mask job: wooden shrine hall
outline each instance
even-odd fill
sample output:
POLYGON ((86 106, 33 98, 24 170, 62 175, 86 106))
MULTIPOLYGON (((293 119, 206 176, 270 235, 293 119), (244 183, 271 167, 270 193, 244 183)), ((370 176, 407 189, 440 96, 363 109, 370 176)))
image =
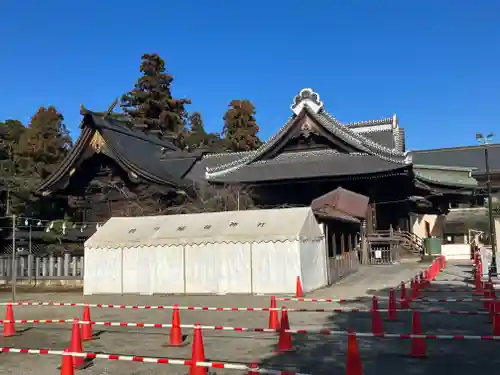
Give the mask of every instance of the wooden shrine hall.
POLYGON ((447 213, 451 203, 470 201, 478 183, 472 176, 473 169, 464 165, 440 165, 438 160, 426 164, 414 163, 414 153, 407 150, 404 129, 399 126, 397 115, 383 119, 343 124, 327 111, 318 93, 306 88, 294 97, 289 120, 265 143, 255 151, 217 154, 183 151, 174 146, 169 140, 148 132, 146 128, 134 126, 125 116, 82 110, 81 134, 73 148, 54 174, 44 181, 36 192, 42 196, 56 195, 68 199, 68 207, 83 209, 86 215, 80 221, 103 221, 112 216, 128 216, 141 215, 145 206, 154 207, 160 214, 162 207, 176 204, 196 195, 196 186, 203 184, 225 186, 234 184, 251 187, 256 194, 256 203, 262 207, 309 206, 321 196, 322 207, 318 215, 319 220, 335 219, 338 227, 340 222, 364 226, 367 233, 379 230, 398 230, 413 233, 416 227, 428 230, 423 236, 432 236, 432 229, 425 224, 447 213), (328 200, 324 198, 333 190, 337 198, 328 200), (356 206, 354 196, 362 197, 363 204, 356 206))

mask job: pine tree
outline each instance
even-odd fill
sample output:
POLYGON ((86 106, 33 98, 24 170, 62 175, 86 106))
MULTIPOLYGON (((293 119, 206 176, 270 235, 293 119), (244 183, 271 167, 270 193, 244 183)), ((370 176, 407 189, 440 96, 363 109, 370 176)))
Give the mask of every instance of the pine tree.
POLYGON ((35 187, 39 183, 45 179, 57 169, 58 165, 64 158, 72 145, 72 141, 68 131, 63 122, 65 118, 52 106, 46 108, 41 106, 32 118, 30 124, 20 138, 19 143, 15 151, 17 168, 17 172, 21 175, 29 177, 31 187, 35 187))
POLYGON ((210 152, 216 152, 221 150, 220 137, 219 133, 207 133, 204 127, 203 121, 200 112, 193 112, 188 118, 189 127, 189 131, 186 136, 185 143, 189 151, 202 148, 210 152))
POLYGON ((22 135, 26 129, 20 121, 16 120, 8 120, 4 122, 0 122, 0 176, 4 177, 8 171, 12 172, 13 156, 13 151, 17 146, 22 135))
POLYGON ((230 107, 225 114, 223 118, 224 122, 223 133, 226 148, 230 151, 236 152, 253 150, 259 147, 262 143, 257 135, 259 128, 256 122, 255 115, 255 106, 248 100, 234 100, 230 103, 230 107))
POLYGON ((125 113, 129 115, 138 124, 142 124, 148 126, 145 130, 170 139, 179 146, 183 147, 183 140, 185 133, 186 113, 184 107, 185 104, 190 104, 190 100, 180 99, 173 99, 171 92, 171 84, 174 78, 165 71, 165 62, 158 54, 144 54, 142 58, 140 70, 143 75, 139 78, 133 90, 129 91, 121 97, 121 107, 125 113))
POLYGON ((20 121, 16 120, 7 120, 4 122, 0 122, 0 197, 3 209, 3 214, 18 213, 14 208, 19 205, 14 192, 18 191, 21 184, 15 177, 16 173, 16 166, 14 153, 18 146, 20 138, 26 129, 20 121))
POLYGON ((28 213, 33 216, 50 218, 62 214, 64 210, 65 200, 49 196, 43 199, 34 196, 33 193, 37 186, 57 169, 60 163, 64 159, 72 145, 72 141, 64 122, 64 117, 52 106, 46 107, 40 107, 31 120, 29 125, 20 137, 18 145, 14 148, 15 179, 18 183, 17 189, 13 193, 16 199, 12 199, 13 207, 13 212, 28 213))

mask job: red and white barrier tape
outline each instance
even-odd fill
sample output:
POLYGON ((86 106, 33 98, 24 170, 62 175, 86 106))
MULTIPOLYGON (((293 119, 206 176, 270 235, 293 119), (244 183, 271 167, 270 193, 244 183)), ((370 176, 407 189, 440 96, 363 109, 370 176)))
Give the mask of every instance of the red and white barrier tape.
POLYGON ((276 300, 281 301, 307 302, 318 302, 341 303, 362 302, 366 302, 367 300, 371 300, 371 297, 366 296, 368 297, 346 298, 328 298, 324 299, 318 298, 307 298, 285 297, 277 297, 276 300))
POLYGON ((500 300, 499 300, 495 298, 436 298, 425 298, 427 297, 421 298, 417 297, 414 301, 415 302, 441 302, 439 303, 446 302, 489 302, 500 301, 500 300))
POLYGON ((442 288, 444 289, 438 288, 431 288, 425 287, 420 289, 421 292, 426 292, 437 293, 441 292, 446 293, 472 293, 476 290, 473 288, 442 288))
MULTIPOLYGON (((425 298, 427 297, 420 298, 418 297, 412 301, 417 302, 476 302, 495 301, 495 298, 433 298, 425 298)), ((277 298, 277 300, 282 301, 305 302, 316 302, 335 303, 341 301, 338 299, 334 299, 326 298, 328 299, 314 298, 277 298)), ((377 297, 378 300, 384 301, 388 300, 388 297, 377 297)), ((368 296, 365 300, 372 300, 368 296)), ((340 302, 345 302, 349 300, 343 300, 340 302)), ((353 303, 357 301, 352 300, 353 303)), ((357 300, 360 301, 360 299, 357 300)))
MULTIPOLYGON (((6 306, 10 304, 13 306, 41 306, 64 307, 82 307, 101 308, 124 309, 160 309, 171 310, 176 307, 180 310, 207 311, 262 311, 281 310, 281 308, 259 307, 221 307, 199 306, 185 306, 163 305, 130 305, 108 304, 77 303, 67 302, 52 302, 30 301, 22 301, 18 302, 1 302, 0 305, 6 306)), ((299 311, 297 310, 287 309, 290 311, 299 311)))
POLYGON ((421 334, 403 334, 383 333, 379 334, 367 333, 349 333, 344 331, 338 332, 332 331, 332 334, 339 335, 352 335, 358 337, 367 337, 388 338, 411 339, 421 338, 425 339, 434 340, 473 340, 496 341, 500 341, 500 336, 484 335, 480 336, 476 335, 443 335, 421 334))
MULTIPOLYGON (((285 310, 288 312, 307 312, 330 313, 369 313, 375 311, 372 309, 362 309, 356 308, 348 309, 342 308, 314 309, 300 308, 302 309, 290 308, 268 308, 240 307, 217 307, 197 306, 160 306, 146 305, 142 306, 136 305, 107 305, 95 304, 73 303, 39 302, 16 302, 11 305, 24 306, 70 306, 72 307, 85 306, 97 308, 135 309, 159 309, 172 310, 176 307, 180 310, 185 311, 247 311, 278 311, 285 310)), ((476 311, 471 311, 431 309, 395 309, 396 312, 411 312, 415 311, 423 313, 437 314, 466 315, 486 315, 490 312, 482 310, 476 311)), ((389 309, 377 309, 378 312, 385 313, 389 312, 389 309)))
MULTIPOLYGON (((218 307, 196 306, 175 306, 159 305, 160 306, 146 305, 142 306, 138 305, 108 305, 94 304, 72 303, 40 302, 17 302, 12 304, 14 306, 66 306, 74 307, 83 306, 98 308, 134 309, 159 309, 172 310, 176 307, 180 310, 185 311, 248 311, 278 311, 285 310, 288 312, 308 312, 331 313, 369 313, 375 311, 371 309, 352 308, 348 309, 344 308, 312 309, 303 308, 299 309, 291 308, 265 308, 243 307, 218 307)), ((397 312, 415 312, 434 314, 469 315, 486 315, 491 314, 487 311, 481 310, 472 311, 462 310, 421 309, 393 309, 397 312)), ((381 313, 388 313, 390 309, 376 309, 381 313)), ((484 299, 487 301, 493 301, 489 299, 484 299)))
MULTIPOLYGON (((458 337, 464 337, 469 340, 475 339, 478 340, 500 340, 500 336, 493 336, 496 338, 491 338, 492 336, 434 335, 422 335, 400 334, 385 333, 380 335, 371 333, 355 333, 356 336, 363 337, 407 338, 422 337, 430 339, 455 339, 458 337)), ((194 329, 196 326, 204 330, 226 331, 270 333, 279 333, 281 329, 261 328, 233 327, 227 326, 202 325, 184 324, 180 324, 179 328, 194 329)), ((152 328, 171 328, 173 324, 153 323, 138 323, 116 322, 79 321, 80 324, 86 324, 115 327, 129 327, 152 328)), ((314 329, 287 329, 285 332, 296 334, 341 335, 348 335, 349 331, 338 331, 324 328, 314 329)), ((75 319, 69 319, 65 320, 18 320, 12 321, 4 320, 0 321, 2 323, 36 324, 65 323, 74 323, 75 319)))
MULTIPOLYGON (((194 364, 199 367, 232 369, 235 370, 252 371, 267 374, 280 375, 284 371, 261 368, 256 368, 250 367, 244 364, 221 362, 193 362, 192 360, 174 359, 154 357, 129 356, 109 354, 103 354, 87 352, 78 353, 70 352, 65 352, 60 350, 44 349, 30 349, 18 348, 0 347, 0 352, 42 355, 53 355, 62 356, 67 355, 75 357, 80 357, 88 359, 100 359, 117 361, 140 362, 145 363, 168 364, 176 365, 191 366, 194 364)), ((298 375, 309 375, 307 374, 295 373, 298 375)))

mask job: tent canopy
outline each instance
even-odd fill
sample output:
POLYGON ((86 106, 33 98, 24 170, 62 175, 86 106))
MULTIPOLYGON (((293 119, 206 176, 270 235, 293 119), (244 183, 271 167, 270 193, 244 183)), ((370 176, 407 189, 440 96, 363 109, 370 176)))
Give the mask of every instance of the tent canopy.
POLYGON ((85 248, 111 248, 174 245, 182 245, 227 242, 260 242, 296 240, 316 240, 322 237, 321 230, 310 207, 258 210, 231 211, 208 213, 138 217, 116 217, 109 220, 93 235, 85 243, 85 248))

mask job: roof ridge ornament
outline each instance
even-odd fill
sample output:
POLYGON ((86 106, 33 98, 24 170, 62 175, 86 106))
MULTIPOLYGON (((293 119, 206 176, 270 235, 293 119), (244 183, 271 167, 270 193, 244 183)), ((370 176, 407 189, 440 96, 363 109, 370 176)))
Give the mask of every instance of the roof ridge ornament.
POLYGON ((299 93, 299 94, 294 97, 294 101, 291 107, 292 111, 298 116, 306 104, 316 115, 323 107, 324 103, 320 99, 319 94, 315 92, 310 88, 303 88, 299 93))

